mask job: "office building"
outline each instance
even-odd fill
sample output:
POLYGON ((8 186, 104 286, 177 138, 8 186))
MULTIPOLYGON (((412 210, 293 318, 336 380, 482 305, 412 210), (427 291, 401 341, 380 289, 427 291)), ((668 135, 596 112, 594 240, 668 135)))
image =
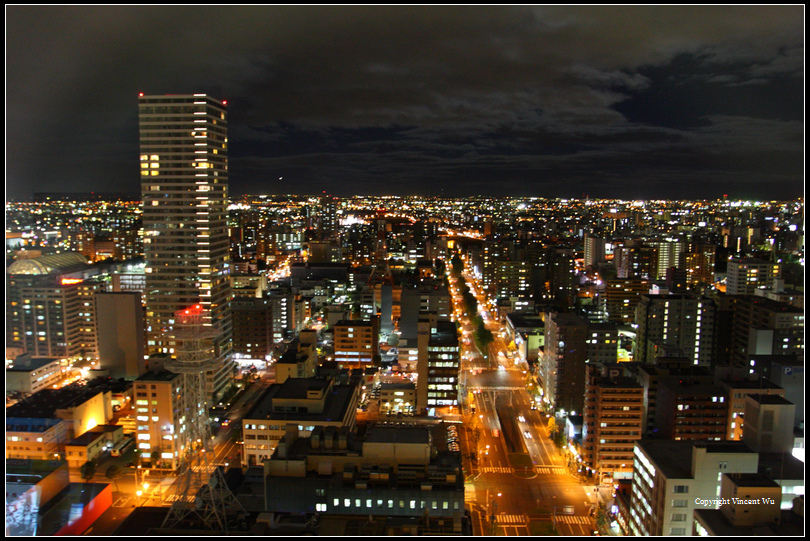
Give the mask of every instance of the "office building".
POLYGON ((283 292, 266 295, 262 298, 248 297, 234 298, 231 302, 232 309, 233 347, 234 352, 251 358, 262 359, 273 353, 275 345, 279 344, 293 331, 292 318, 294 300, 292 294, 283 292))
MULTIPOLYGON (((9 439, 10 426, 31 426, 33 430, 23 430, 27 432, 45 431, 48 427, 59 423, 50 423, 55 419, 61 419, 67 422, 66 431, 59 428, 59 436, 64 435, 66 439, 74 439, 96 426, 105 424, 113 418, 112 389, 104 384, 96 385, 92 382, 83 386, 70 386, 57 389, 44 389, 11 406, 6 409, 7 431, 7 441, 15 441, 9 439)), ((64 438, 57 443, 65 443, 64 438)))
POLYGON ((714 281, 716 246, 712 245, 694 245, 691 251, 679 254, 678 267, 686 273, 686 278, 687 284, 691 287, 701 283, 706 284, 712 284, 714 281))
POLYGON ((686 242, 669 238, 664 240, 656 240, 647 242, 649 245, 656 248, 658 253, 657 260, 657 267, 655 273, 654 279, 664 279, 668 268, 679 266, 679 258, 686 246, 686 242))
POLYGON ((228 141, 225 103, 204 94, 189 95, 139 96, 140 138, 140 164, 143 207, 143 228, 146 265, 146 320, 147 354, 162 353, 174 354, 174 342, 171 337, 176 312, 200 305, 205 315, 204 325, 215 328, 214 351, 217 366, 206 374, 206 391, 212 401, 222 395, 231 381, 232 330, 230 309, 229 250, 227 221, 228 189, 228 141))
POLYGON ((804 310, 795 306, 758 296, 748 295, 737 299, 733 323, 733 334, 731 338, 731 359, 738 364, 745 363, 752 356, 780 356, 804 355, 804 310))
MULTIPOLYGON (((747 396, 765 393, 775 396, 784 397, 786 391, 770 381, 760 378, 754 380, 731 377, 717 379, 718 385, 725 390, 729 406, 727 436, 728 440, 738 441, 742 439, 745 413, 747 401, 747 396)), ((791 418, 791 430, 792 428, 792 416, 791 418)))
POLYGON ((634 279, 653 280, 657 278, 658 270, 658 248, 650 245, 634 242, 630 242, 625 246, 617 247, 614 259, 617 266, 617 277, 621 279, 634 279))
POLYGON ((719 498, 724 502, 719 509, 695 509, 692 536, 748 537, 752 535, 761 536, 787 536, 800 537, 804 535, 803 506, 786 512, 782 492, 778 483, 769 476, 761 473, 723 474, 719 498))
MULTIPOLYGON (((423 382, 427 382, 427 408, 446 406, 458 406, 458 390, 460 351, 456 324, 448 321, 435 321, 435 326, 431 327, 427 342, 427 370, 422 370, 418 366, 417 394, 418 398, 419 388, 424 386, 423 382)), ((422 343, 420 340, 420 360, 422 343)))
POLYGON ((70 435, 71 421, 57 418, 41 417, 16 417, 12 411, 12 416, 6 416, 6 432, 5 459, 56 460, 65 450, 65 445, 70 435))
POLYGON ((279 359, 275 365, 276 375, 275 382, 279 384, 283 383, 289 378, 311 378, 316 376, 318 366, 317 343, 317 331, 313 330, 305 330, 300 333, 298 338, 294 339, 289 345, 287 350, 279 359))
POLYGON ((87 359, 96 359, 95 333, 93 328, 94 312, 92 304, 92 294, 105 290, 105 283, 92 277, 99 271, 90 267, 84 257, 77 253, 66 253, 17 260, 7 269, 6 332, 6 346, 41 357, 79 357, 87 359))

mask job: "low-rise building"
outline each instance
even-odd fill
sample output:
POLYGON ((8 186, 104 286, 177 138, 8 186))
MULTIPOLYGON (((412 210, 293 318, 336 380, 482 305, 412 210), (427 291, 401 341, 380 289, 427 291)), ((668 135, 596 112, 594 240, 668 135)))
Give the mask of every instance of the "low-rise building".
POLYGON ((6 438, 5 455, 6 459, 52 460, 59 457, 65 450, 65 444, 68 440, 71 423, 63 419, 49 418, 23 418, 6 416, 6 438))
POLYGON ((439 517, 453 526, 447 532, 461 534, 464 514, 464 481, 459 453, 453 452, 438 452, 434 447, 430 426, 401 428, 376 427, 369 429, 364 440, 355 440, 350 434, 344 439, 334 430, 318 430, 308 438, 300 438, 293 430, 280 444, 272 458, 265 462, 266 496, 266 510, 326 515, 381 517, 439 517))
POLYGON ((68 365, 65 359, 57 357, 34 357, 27 353, 17 357, 11 364, 6 366, 6 392, 18 392, 24 395, 29 395, 44 389, 51 388, 63 378, 63 367, 68 365))
POLYGON ((69 467, 74 468, 80 468, 87 462, 96 460, 103 453, 106 448, 106 440, 103 432, 96 432, 91 430, 74 439, 65 445, 65 454, 69 467))
POLYGON ((345 384, 337 384, 333 378, 288 378, 284 383, 271 385, 263 394, 252 409, 245 416, 242 421, 242 431, 244 446, 242 455, 244 466, 258 464, 272 455, 278 443, 287 432, 289 426, 293 426, 302 437, 308 436, 318 427, 340 430, 345 427, 349 431, 354 430, 362 380, 358 378, 352 378, 345 384))
POLYGON ((700 508, 717 508, 722 474, 741 473, 757 473, 759 455, 742 442, 709 443, 701 442, 661 440, 641 440, 635 444, 633 480, 630 508, 631 533, 635 536, 676 536, 691 535, 693 510, 700 508))
POLYGON ((302 331, 296 339, 291 342, 287 350, 275 364, 276 372, 276 383, 283 383, 289 378, 308 378, 315 377, 318 368, 317 341, 317 334, 315 330, 309 331, 302 331))
POLYGON ((69 429, 67 438, 59 443, 65 443, 70 439, 74 439, 93 427, 109 422, 112 418, 112 391, 102 382, 98 385, 74 385, 58 389, 44 389, 13 405, 6 409, 6 419, 63 419, 69 422, 69 429))
POLYGON ((398 382, 396 383, 382 383, 380 386, 380 391, 381 411, 400 412, 410 412, 415 405, 416 399, 416 385, 411 382, 398 382))
POLYGON ((767 475, 759 474, 726 474, 722 477, 720 496, 722 503, 719 509, 695 509, 692 535, 703 536, 748 536, 752 535, 779 536, 800 536, 804 535, 803 518, 792 510, 784 510, 781 504, 782 498, 781 487, 767 475))

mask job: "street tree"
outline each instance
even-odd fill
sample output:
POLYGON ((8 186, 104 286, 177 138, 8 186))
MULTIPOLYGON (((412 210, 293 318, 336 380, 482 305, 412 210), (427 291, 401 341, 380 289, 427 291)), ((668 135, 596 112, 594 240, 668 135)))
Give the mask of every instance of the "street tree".
POLYGON ((96 472, 96 467, 94 463, 89 461, 82 466, 80 471, 82 479, 83 479, 88 483, 93 480, 96 472))
POLYGON ((117 477, 121 474, 121 470, 119 466, 114 464, 107 468, 105 475, 109 480, 113 481, 116 491, 120 491, 117 485, 117 477))

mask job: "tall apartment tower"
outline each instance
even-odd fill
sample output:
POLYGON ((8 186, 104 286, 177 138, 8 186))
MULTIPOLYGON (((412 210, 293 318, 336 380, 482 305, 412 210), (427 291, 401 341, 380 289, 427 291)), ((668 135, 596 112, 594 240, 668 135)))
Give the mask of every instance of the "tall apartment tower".
POLYGON ((774 286, 774 281, 781 278, 781 268, 779 264, 752 258, 739 259, 729 260, 727 269, 728 275, 726 289, 726 293, 730 295, 752 295, 755 289, 774 286))
POLYGON ((594 237, 589 234, 586 234, 584 240, 584 263, 586 267, 595 265, 605 261, 605 238, 594 237))
POLYGON ((176 312, 199 305, 206 316, 204 324, 215 329, 214 352, 216 361, 205 377, 209 400, 216 400, 225 390, 231 377, 232 336, 230 307, 229 252, 227 221, 228 187, 227 124, 225 103, 203 94, 187 95, 139 96, 140 157, 143 210, 144 249, 146 262, 146 326, 147 354, 160 353, 174 354, 175 345, 171 335, 176 312))
POLYGON ((716 308, 711 300, 692 294, 652 295, 654 294, 641 295, 637 308, 636 321, 638 329, 633 360, 639 362, 653 364, 660 348, 664 346, 679 348, 685 356, 691 359, 695 365, 708 365, 712 362, 716 308))

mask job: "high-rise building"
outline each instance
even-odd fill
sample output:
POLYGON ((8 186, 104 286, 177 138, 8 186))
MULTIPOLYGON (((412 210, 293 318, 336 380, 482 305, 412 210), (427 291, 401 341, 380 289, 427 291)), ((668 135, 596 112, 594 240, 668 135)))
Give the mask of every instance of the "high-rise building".
POLYGON ((595 265, 605 261, 605 239, 603 238, 591 236, 590 234, 586 234, 584 240, 584 263, 586 267, 595 265))
POLYGON ((663 240, 657 240, 649 241, 648 244, 656 248, 658 253, 657 262, 656 275, 649 278, 660 279, 665 278, 667 269, 678 266, 680 254, 685 250, 686 243, 677 239, 668 238, 663 240))
POLYGON ((564 410, 569 413, 581 414, 583 410, 587 353, 588 327, 586 321, 572 313, 552 313, 545 318, 545 354, 540 366, 540 373, 545 399, 551 407, 558 411, 564 410))
POLYGON ((97 358, 96 336, 93 328, 94 324, 93 294, 104 290, 106 286, 103 280, 90 275, 95 273, 89 266, 83 256, 77 253, 66 253, 18 260, 7 269, 6 336, 7 349, 18 354, 28 352, 36 356, 55 357, 79 357, 91 360, 97 358))
POLYGON ((139 96, 141 184, 142 188, 144 247, 146 263, 146 320, 147 354, 160 353, 174 354, 175 344, 171 336, 175 312, 198 305, 206 315, 204 325, 215 329, 214 352, 216 364, 206 375, 206 386, 210 399, 216 399, 224 392, 231 378, 231 331, 229 267, 229 247, 227 221, 228 187, 226 104, 203 94, 187 95, 139 96))
POLYGON ((646 280, 632 279, 614 279, 606 281, 605 297, 605 305, 608 316, 608 321, 620 324, 630 324, 634 322, 636 309, 641 295, 649 292, 649 282, 646 280))
POLYGON ((693 294, 673 295, 656 295, 649 294, 641 296, 637 307, 636 322, 638 329, 636 344, 633 359, 639 362, 653 363, 659 349, 663 346, 675 347, 681 349, 685 355, 692 359, 695 365, 710 365, 712 358, 716 307, 710 300, 693 294))
POLYGON ((160 372, 147 372, 138 377, 133 386, 134 402, 137 415, 137 447, 142 458, 151 462, 151 467, 157 467, 157 462, 161 462, 173 469, 177 468, 181 460, 180 456, 188 445, 189 432, 184 425, 186 421, 182 411, 180 398, 183 391, 183 375, 161 370, 160 372), (161 455, 153 462, 152 455, 155 451, 161 455))
POLYGON ((135 379, 146 371, 144 356, 144 327, 141 294, 137 292, 110 292, 93 295, 95 318, 95 326, 98 345, 100 368, 109 371, 111 377, 135 379))
POLYGON ((612 484, 620 478, 630 479, 632 474, 634 442, 641 439, 643 418, 644 388, 632 378, 602 374, 599 365, 588 363, 587 372, 583 426, 583 459, 586 466, 596 470, 600 484, 605 483, 612 484))
POLYGON ((730 295, 749 295, 753 294, 755 289, 774 286, 774 281, 781 277, 781 269, 779 264, 757 259, 749 258, 735 259, 728 262, 728 275, 726 289, 726 293, 730 295))
POLYGON ((687 275, 687 282, 690 287, 700 283, 709 284, 714 283, 714 275, 716 251, 716 246, 712 245, 696 244, 692 246, 690 251, 679 254, 679 268, 685 271, 687 275))

